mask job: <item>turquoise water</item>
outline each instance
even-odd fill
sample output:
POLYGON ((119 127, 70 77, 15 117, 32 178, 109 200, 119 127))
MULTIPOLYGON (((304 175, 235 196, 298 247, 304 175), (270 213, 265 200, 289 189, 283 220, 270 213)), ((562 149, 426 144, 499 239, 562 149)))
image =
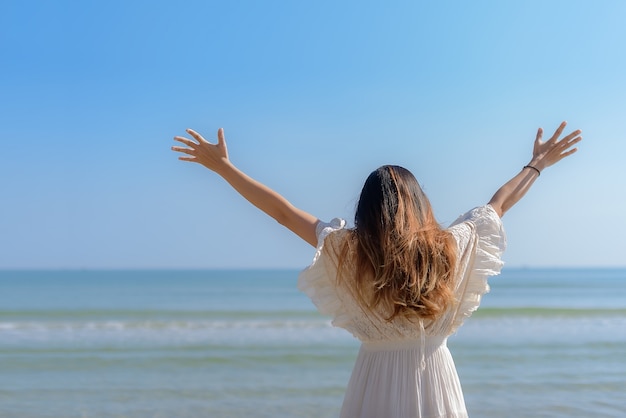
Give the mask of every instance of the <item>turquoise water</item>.
MULTIPOLYGON (((0 417, 336 417, 359 345, 347 332, 331 327, 328 319, 317 314, 308 299, 296 289, 297 271, 63 271, 0 272, 0 417)), ((626 270, 504 270, 502 275, 491 280, 492 289, 477 312, 448 342, 459 371, 471 417, 626 417, 626 270)))

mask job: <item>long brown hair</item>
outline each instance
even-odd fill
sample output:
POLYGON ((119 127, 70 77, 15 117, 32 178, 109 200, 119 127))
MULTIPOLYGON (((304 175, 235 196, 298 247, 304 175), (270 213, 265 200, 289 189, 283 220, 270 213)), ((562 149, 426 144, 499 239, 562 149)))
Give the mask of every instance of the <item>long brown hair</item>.
POLYGON ((450 233, 442 229, 436 221, 429 201, 411 172, 399 166, 385 165, 372 172, 366 180, 362 190, 355 214, 355 225, 339 254, 339 280, 343 280, 349 275, 354 278, 357 299, 366 307, 381 312, 390 320, 397 317, 434 319, 454 302, 451 283, 456 261, 456 245, 450 233))

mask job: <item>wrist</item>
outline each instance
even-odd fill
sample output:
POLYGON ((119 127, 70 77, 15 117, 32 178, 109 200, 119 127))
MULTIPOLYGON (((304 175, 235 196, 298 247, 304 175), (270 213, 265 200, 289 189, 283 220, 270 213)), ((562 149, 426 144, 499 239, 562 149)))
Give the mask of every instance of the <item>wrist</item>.
POLYGON ((214 170, 217 174, 223 177, 225 177, 229 175, 238 170, 237 169, 228 159, 222 159, 219 163, 219 164, 214 170))
POLYGON ((545 164, 542 163, 541 160, 533 158, 526 166, 529 166, 535 168, 541 172, 546 168, 545 164))
POLYGON ((236 170, 236 167, 227 159, 221 159, 217 161, 212 161, 204 163, 203 164, 205 167, 222 177, 226 177, 232 174, 232 172, 236 170))
POLYGON ((528 169, 537 174, 537 177, 541 175, 541 171, 537 168, 531 165, 526 165, 523 167, 523 171, 524 170, 528 169))

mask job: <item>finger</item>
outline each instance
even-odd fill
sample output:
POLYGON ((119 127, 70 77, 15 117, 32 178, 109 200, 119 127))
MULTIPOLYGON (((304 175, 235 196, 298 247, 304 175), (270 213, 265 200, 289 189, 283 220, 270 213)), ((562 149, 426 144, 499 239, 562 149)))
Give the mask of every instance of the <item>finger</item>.
POLYGON ((217 135, 218 139, 218 144, 222 146, 226 145, 225 144, 225 141, 224 132, 223 128, 219 128, 218 131, 217 135))
POLYGON ((195 150, 187 148, 175 146, 171 147, 171 150, 178 152, 184 153, 190 155, 195 155, 195 150))
POLYGON ((550 139, 550 141, 556 141, 560 136, 562 133, 567 124, 566 120, 565 122, 564 120, 557 129, 554 134, 550 139))
POLYGON ((579 149, 576 148, 574 148, 570 150, 561 154, 561 158, 564 158, 574 153, 579 149))
POLYGON ((582 136, 578 136, 568 140, 567 145, 569 147, 579 142, 583 139, 582 136))
POLYGON ((207 142, 200 134, 195 131, 191 129, 187 129, 186 131, 195 139, 200 143, 205 143, 207 142))
POLYGON ((543 134, 543 129, 540 127, 537 132, 536 138, 536 142, 537 142, 541 141, 543 134))
POLYGON ((183 137, 177 136, 173 138, 173 139, 186 145, 192 148, 193 148, 199 144, 195 142, 183 137))
POLYGON ((572 148, 574 145, 582 140, 582 137, 579 136, 574 138, 570 140, 562 140, 555 144, 554 151, 560 155, 562 153, 572 148))
POLYGON ((566 156, 570 155, 575 152, 576 152, 577 148, 572 147, 583 139, 580 136, 575 138, 568 142, 563 141, 559 142, 555 150, 559 156, 559 159, 563 158, 566 156))
POLYGON ((187 156, 180 156, 178 159, 182 161, 195 162, 196 158, 195 157, 187 156))
POLYGON ((565 141, 569 141, 578 136, 583 132, 580 130, 576 130, 568 135, 561 140, 565 141))

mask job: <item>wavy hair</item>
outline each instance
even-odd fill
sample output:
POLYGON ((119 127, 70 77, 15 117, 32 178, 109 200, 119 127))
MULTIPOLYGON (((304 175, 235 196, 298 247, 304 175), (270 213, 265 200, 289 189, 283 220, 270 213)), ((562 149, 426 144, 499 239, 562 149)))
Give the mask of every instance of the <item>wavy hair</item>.
POLYGON ((349 276, 354 277, 355 297, 368 309, 383 312, 389 321, 397 317, 435 319, 454 303, 451 281, 456 264, 456 244, 450 233, 442 229, 435 218, 429 201, 411 172, 399 166, 385 165, 372 172, 365 182, 358 203, 355 216, 355 228, 350 231, 338 258, 339 270, 338 279, 343 280, 349 276))

